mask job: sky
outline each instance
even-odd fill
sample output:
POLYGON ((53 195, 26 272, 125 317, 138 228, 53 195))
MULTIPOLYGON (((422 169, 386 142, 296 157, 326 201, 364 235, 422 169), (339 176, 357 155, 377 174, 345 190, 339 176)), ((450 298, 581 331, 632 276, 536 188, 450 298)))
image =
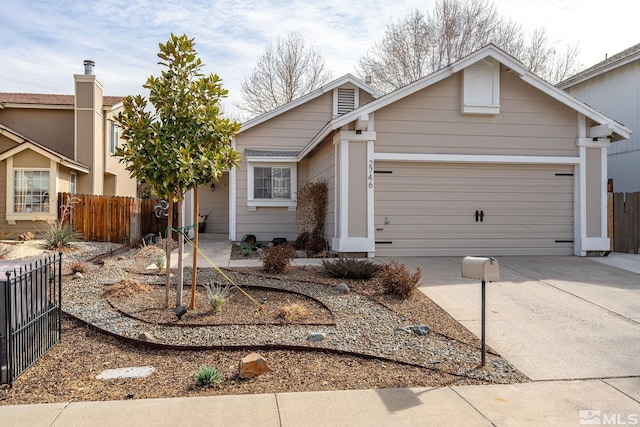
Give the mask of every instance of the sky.
MULTIPOLYGON (((195 38, 196 49, 205 66, 204 74, 217 73, 229 94, 224 109, 236 115, 242 115, 236 106, 241 100, 241 82, 250 72, 268 45, 289 32, 300 32, 307 45, 318 46, 334 78, 350 73, 356 75, 357 60, 384 35, 387 25, 404 17, 415 8, 425 13, 432 10, 435 0, 274 0, 234 0, 1 0, 0 13, 0 92, 17 92, 73 94, 73 74, 83 74, 85 58, 96 61, 95 73, 103 85, 105 95, 127 95, 144 94, 142 86, 150 75, 160 75, 161 68, 157 63, 158 43, 167 42, 170 32, 195 38)), ((640 2, 633 0, 493 0, 499 14, 521 25, 526 34, 540 27, 546 28, 550 42, 563 51, 566 46, 578 44, 580 51, 579 61, 585 68, 640 42, 638 24, 640 2)))

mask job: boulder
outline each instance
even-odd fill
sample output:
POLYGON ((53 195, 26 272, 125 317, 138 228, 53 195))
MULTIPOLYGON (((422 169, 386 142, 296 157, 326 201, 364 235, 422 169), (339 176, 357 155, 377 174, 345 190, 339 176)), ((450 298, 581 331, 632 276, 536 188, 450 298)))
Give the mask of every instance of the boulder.
POLYGON ((268 366, 266 361, 260 354, 256 353, 251 353, 245 357, 240 360, 239 367, 239 377, 242 379, 247 379, 252 378, 271 371, 268 366))
POLYGON ((18 238, 19 241, 29 241, 34 239, 35 238, 35 234, 31 232, 26 232, 26 233, 19 235, 18 238))
POLYGON ((297 258, 307 258, 307 252, 302 250, 296 250, 294 255, 296 259, 297 258))
POLYGON ((344 283, 340 283, 334 288, 338 291, 344 293, 349 293, 350 291, 349 287, 344 283))
POLYGON ((140 333, 137 338, 140 341, 149 342, 153 341, 153 336, 149 333, 145 331, 141 333, 140 333))
POLYGON ((83 275, 81 272, 76 272, 76 274, 75 272, 73 276, 74 278, 75 279, 83 279, 84 276, 83 275))
POLYGON ((318 342, 323 341, 326 337, 324 333, 312 333, 307 336, 307 340, 311 342, 318 342))

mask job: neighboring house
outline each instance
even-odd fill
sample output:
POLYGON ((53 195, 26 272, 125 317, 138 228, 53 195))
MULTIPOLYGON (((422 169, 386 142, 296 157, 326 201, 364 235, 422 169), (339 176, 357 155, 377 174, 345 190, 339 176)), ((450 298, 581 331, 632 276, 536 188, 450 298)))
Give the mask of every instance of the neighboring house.
POLYGON ((293 240, 297 235, 295 218, 297 185, 306 181, 326 180, 329 188, 326 238, 335 252, 373 256, 464 255, 578 255, 608 250, 606 188, 606 155, 610 142, 630 137, 630 130, 532 74, 520 62, 491 44, 451 65, 378 99, 367 85, 348 75, 310 94, 244 124, 234 143, 242 158, 239 169, 234 168, 212 194, 228 197, 228 231, 230 240, 240 240, 244 234, 254 234, 261 242, 281 237, 293 240))
POLYGON ((93 74, 93 61, 85 61, 85 75, 74 75, 75 95, 61 95, 18 93, 0 93, 0 228, 10 233, 20 233, 34 229, 33 220, 53 221, 58 217, 57 193, 61 191, 82 194, 135 196, 136 184, 119 160, 112 156, 119 141, 118 128, 109 119, 122 108, 121 97, 103 96, 103 87, 93 74))
POLYGON ((640 43, 628 49, 614 55, 558 84, 557 87, 564 90, 576 98, 617 120, 633 131, 631 138, 625 141, 616 142, 609 147, 608 154, 608 176, 613 179, 613 184, 615 192, 640 192, 640 131, 640 74, 640 43))

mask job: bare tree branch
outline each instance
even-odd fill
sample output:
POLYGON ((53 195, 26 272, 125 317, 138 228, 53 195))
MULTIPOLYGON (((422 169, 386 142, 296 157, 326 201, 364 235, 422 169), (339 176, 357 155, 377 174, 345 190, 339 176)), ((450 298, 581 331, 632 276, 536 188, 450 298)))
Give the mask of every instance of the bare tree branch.
POLYGON ((254 116, 268 112, 316 89, 331 79, 331 73, 326 70, 325 62, 319 50, 315 47, 307 48, 301 35, 297 33, 291 33, 287 36, 278 38, 276 44, 268 46, 251 73, 241 84, 242 92, 242 102, 238 107, 254 116))
POLYGON ((578 69, 577 62, 578 46, 569 48, 564 52, 559 52, 548 41, 546 30, 542 28, 535 31, 530 37, 525 37, 519 24, 501 17, 494 4, 487 0, 438 0, 430 13, 425 14, 416 9, 400 20, 389 24, 384 37, 371 48, 359 61, 357 69, 360 77, 372 76, 372 86, 382 93, 387 93, 442 68, 490 43, 494 44, 520 60, 535 73, 554 84, 578 69))

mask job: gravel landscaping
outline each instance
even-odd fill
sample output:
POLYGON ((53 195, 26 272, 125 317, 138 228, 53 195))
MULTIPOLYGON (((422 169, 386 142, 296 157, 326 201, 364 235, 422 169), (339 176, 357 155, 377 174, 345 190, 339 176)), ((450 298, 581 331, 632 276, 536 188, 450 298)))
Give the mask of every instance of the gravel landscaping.
MULTIPOLYGON (((152 249, 121 249, 103 244, 86 245, 64 257, 63 310, 70 315, 64 319, 62 341, 15 382, 12 389, 0 388, 0 401, 4 404, 123 398, 132 392, 137 397, 162 397, 211 394, 258 393, 365 388, 401 387, 522 382, 528 379, 500 356, 489 352, 486 367, 480 367, 480 341, 420 292, 405 301, 383 293, 376 279, 365 281, 342 281, 325 277, 321 267, 296 267, 281 275, 264 275, 260 268, 225 271, 228 276, 260 302, 262 307, 237 292, 219 314, 209 312, 204 292, 199 290, 196 310, 189 311, 179 322, 171 310, 162 309, 164 276, 146 271, 157 255, 152 249), (238 360, 256 350, 267 360, 272 371, 250 380, 237 379, 238 360), (150 377, 137 379, 99 380, 94 377, 104 369, 151 365, 157 370, 150 377), (225 381, 217 387, 207 389, 194 386, 193 376, 201 365, 216 366, 223 370, 225 381), (151 286, 146 291, 118 297, 105 292, 121 279, 151 286), (300 321, 286 321, 278 317, 279 308, 294 302, 313 309, 300 321), (83 278, 73 278, 70 268, 85 258, 83 278), (425 324, 432 330, 426 335, 416 335, 408 327, 425 324), (352 292, 336 291, 336 284, 345 282, 352 292), (313 334, 325 338, 320 341, 309 341, 313 334), (147 342, 136 341, 145 332, 147 342)), ((213 269, 198 269, 198 284, 224 283, 225 279, 213 269)), ((187 307, 190 296, 190 268, 186 270, 183 304, 187 307)), ((175 292, 172 288, 171 300, 175 303, 175 292)))

